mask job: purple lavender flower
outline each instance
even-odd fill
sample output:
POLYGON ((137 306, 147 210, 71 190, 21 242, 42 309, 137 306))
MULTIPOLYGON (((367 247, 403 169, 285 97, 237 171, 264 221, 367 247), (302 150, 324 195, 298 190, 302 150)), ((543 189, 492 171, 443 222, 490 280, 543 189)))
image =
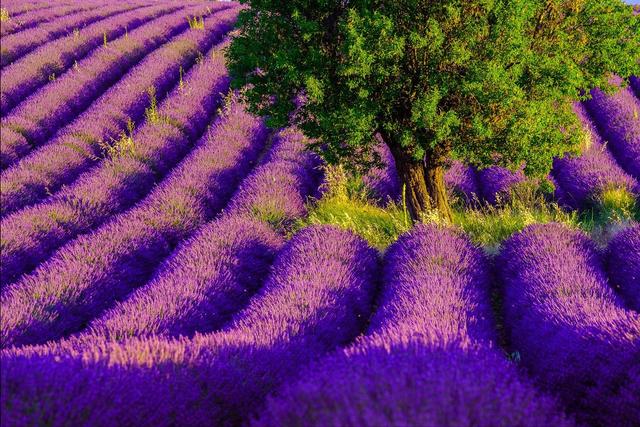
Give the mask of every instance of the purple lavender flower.
POLYGON ((26 30, 63 17, 81 12, 95 9, 100 6, 100 2, 94 1, 88 1, 81 4, 57 5, 50 8, 26 13, 21 16, 17 19, 11 19, 4 21, 0 21, 0 36, 4 37, 10 34, 26 30))
POLYGON ((204 227, 196 236, 185 243, 157 272, 154 279, 139 289, 125 301, 119 304, 89 325, 89 333, 119 339, 129 336, 148 335, 190 336, 197 332, 207 332, 221 328, 247 301, 259 287, 265 279, 272 261, 284 242, 267 225, 247 219, 230 217, 219 221, 215 221, 204 227))
POLYGON ((538 392, 519 377, 516 370, 496 354, 480 350, 435 349, 416 340, 404 343, 393 340, 369 339, 360 344, 326 359, 312 370, 305 371, 299 382, 288 384, 277 394, 267 400, 266 410, 250 424, 254 427, 263 426, 372 426, 405 426, 438 427, 482 426, 487 427, 506 426, 572 426, 552 399, 540 396, 538 392))
MULTIPOLYGON (((184 18, 184 11, 178 11, 141 27, 97 50, 91 55, 79 62, 77 69, 70 70, 45 87, 35 93, 23 102, 7 116, 3 118, 2 126, 19 128, 32 145, 37 146, 41 144, 58 129, 71 121, 105 90, 127 73, 130 67, 138 62, 146 55, 164 44, 167 40, 188 29, 188 23, 184 18)), ((208 31, 187 31, 187 37, 183 36, 171 45, 172 49, 166 47, 152 56, 156 61, 148 59, 144 62, 146 72, 151 67, 162 70, 170 82, 177 77, 182 61, 196 58, 197 51, 209 48, 213 42, 218 41, 223 33, 230 29, 231 24, 227 22, 227 26, 219 25, 208 31), (175 63, 167 63, 167 58, 173 58, 175 63)), ((160 82, 159 87, 154 88, 160 93, 166 90, 167 82, 160 82)))
POLYGON ((51 40, 55 39, 68 33, 70 28, 81 28, 84 26, 120 13, 126 12, 141 6, 142 5, 132 5, 120 3, 115 5, 111 4, 95 9, 67 15, 62 18, 19 33, 7 35, 2 37, 3 43, 2 53, 0 55, 0 64, 4 67, 17 59, 33 50, 37 47, 51 40))
POLYGON ((553 400, 539 395, 491 346, 496 339, 489 299, 489 267, 484 255, 464 237, 448 229, 419 225, 392 245, 386 254, 382 294, 378 302, 379 308, 372 320, 367 334, 349 348, 338 352, 305 370, 299 376, 299 381, 290 383, 270 398, 260 417, 253 424, 257 426, 295 425, 328 426, 356 425, 371 426, 389 425, 446 426, 572 425, 562 414, 553 400))
POLYGON ((608 245, 606 260, 606 266, 610 281, 615 288, 620 292, 630 308, 640 313, 640 224, 636 223, 617 234, 608 245))
POLYGON ((52 75, 60 75, 72 66, 74 62, 81 59, 103 43, 104 34, 110 41, 126 33, 127 29, 133 30, 151 20, 176 10, 176 6, 154 5, 125 12, 89 25, 74 33, 43 45, 21 58, 3 68, 2 79, 0 83, 0 109, 4 117, 13 107, 20 103, 37 89, 49 82, 52 75))
POLYGON ((374 168, 367 173, 363 178, 364 183, 369 187, 375 200, 382 204, 386 203, 390 200, 396 202, 400 200, 402 191, 399 177, 396 170, 395 163, 391 152, 387 145, 381 142, 375 149, 380 157, 383 164, 382 168, 374 168))
POLYGON ((0 127, 0 139, 3 143, 0 147, 0 170, 3 170, 10 165, 16 162, 20 158, 26 155, 32 148, 24 137, 24 136, 6 127, 0 127))
POLYGON ((636 179, 640 179, 640 102, 633 94, 630 88, 625 88, 610 96, 605 95, 600 89, 591 90, 592 99, 585 101, 585 105, 601 132, 602 136, 607 142, 608 147, 622 168, 636 179))
POLYGON ((385 256, 384 285, 379 301, 379 307, 370 324, 369 332, 399 335, 417 333, 428 341, 447 343, 460 341, 471 342, 482 341, 487 343, 496 341, 489 298, 489 271, 487 261, 479 248, 473 247, 467 238, 450 230, 434 226, 418 225, 411 231, 403 235, 388 250, 385 256))
POLYGON ((640 187, 637 182, 620 167, 606 147, 595 125, 591 119, 585 107, 580 103, 574 103, 574 110, 582 123, 589 137, 587 144, 580 156, 574 157, 568 155, 554 160, 552 173, 555 179, 558 188, 562 190, 562 204, 572 209, 582 209, 597 202, 597 198, 606 190, 613 188, 623 188, 633 193, 640 193, 640 187))
POLYGON ((505 323, 512 349, 519 354, 522 363, 543 388, 559 395, 569 411, 575 414, 579 422, 595 425, 632 425, 640 423, 640 401, 636 398, 640 393, 640 315, 624 309, 621 302, 608 285, 600 256, 594 244, 582 233, 558 224, 531 225, 506 241, 498 260, 499 272, 505 288, 505 323))
POLYGON ((635 76, 631 76, 630 81, 630 85, 633 90, 638 98, 640 98, 640 80, 639 78, 635 76))
POLYGON ((225 211, 225 216, 231 217, 238 216, 244 216, 253 217, 267 222, 280 231, 285 231, 293 221, 306 215, 306 199, 317 191, 319 180, 318 168, 320 160, 315 154, 305 150, 306 140, 300 132, 294 129, 286 129, 279 133, 271 149, 265 158, 265 162, 254 171, 241 185, 225 211))
POLYGON ((471 203, 480 197, 480 192, 477 174, 477 172, 474 168, 459 161, 453 161, 451 165, 445 173, 444 177, 446 185, 452 195, 459 196, 467 203, 471 203))
POLYGON ((504 201, 509 197, 510 191, 515 185, 524 181, 525 177, 522 168, 517 171, 513 171, 499 166, 492 166, 477 171, 477 177, 482 198, 489 204, 495 204, 500 200, 504 201))

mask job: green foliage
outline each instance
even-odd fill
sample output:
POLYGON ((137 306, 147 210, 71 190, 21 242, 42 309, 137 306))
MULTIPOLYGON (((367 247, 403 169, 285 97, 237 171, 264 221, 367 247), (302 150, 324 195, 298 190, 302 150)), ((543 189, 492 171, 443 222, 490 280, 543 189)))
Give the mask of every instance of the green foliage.
POLYGON ((344 162, 348 166, 360 170, 369 167, 375 133, 382 133, 387 144, 398 147, 414 160, 429 159, 438 163, 451 156, 479 166, 495 164, 516 168, 524 162, 528 176, 545 177, 553 157, 576 151, 583 137, 570 103, 595 85, 612 91, 607 80, 611 71, 624 77, 640 72, 640 16, 634 16, 631 7, 618 0, 494 0, 458 1, 391 0, 311 1, 244 0, 250 6, 240 13, 241 34, 232 41, 227 57, 234 88, 246 87, 244 94, 254 112, 268 117, 268 124, 276 128, 292 121, 317 142, 315 146, 330 163, 344 162), (305 102, 296 106, 301 96, 305 102))

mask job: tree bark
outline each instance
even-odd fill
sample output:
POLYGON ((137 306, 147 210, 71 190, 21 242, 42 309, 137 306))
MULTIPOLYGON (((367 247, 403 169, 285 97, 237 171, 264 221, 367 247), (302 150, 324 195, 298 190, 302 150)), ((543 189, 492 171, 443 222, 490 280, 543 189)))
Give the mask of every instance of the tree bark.
POLYGON ((431 210, 436 209, 447 222, 452 222, 452 214, 444 181, 444 169, 438 161, 431 160, 424 162, 415 159, 398 145, 387 142, 395 161, 397 171, 405 192, 406 202, 409 213, 413 221, 419 221, 421 216, 431 210))
POLYGON ((433 204, 445 220, 451 224, 453 221, 453 214, 449 202, 444 179, 444 169, 441 165, 429 166, 428 162, 425 166, 425 174, 427 190, 433 204))

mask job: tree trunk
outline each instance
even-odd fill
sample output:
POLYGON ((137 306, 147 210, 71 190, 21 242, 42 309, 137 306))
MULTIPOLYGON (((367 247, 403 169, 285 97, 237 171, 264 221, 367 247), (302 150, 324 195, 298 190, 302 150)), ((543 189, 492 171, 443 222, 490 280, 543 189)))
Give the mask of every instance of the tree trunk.
POLYGON ((449 204, 448 197, 444 180, 444 168, 441 166, 437 166, 429 167, 428 162, 425 168, 426 185, 428 193, 434 206, 446 221, 450 223, 453 221, 452 211, 449 204))
POLYGON ((444 169, 435 162, 426 162, 418 161, 395 144, 389 144, 396 166, 397 172, 405 190, 406 203, 410 215, 413 221, 419 220, 422 215, 433 209, 437 209, 446 221, 452 222, 452 212, 448 202, 448 198, 444 181, 444 169))

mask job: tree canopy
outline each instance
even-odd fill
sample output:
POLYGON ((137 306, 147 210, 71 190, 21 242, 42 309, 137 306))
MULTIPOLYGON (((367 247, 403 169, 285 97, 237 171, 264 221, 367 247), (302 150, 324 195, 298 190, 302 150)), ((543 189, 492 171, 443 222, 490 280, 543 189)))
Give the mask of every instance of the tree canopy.
POLYGON ((334 0, 243 0, 248 6, 239 17, 240 34, 234 39, 227 53, 233 87, 242 88, 252 111, 267 117, 269 126, 277 127, 294 124, 312 138, 328 163, 342 162, 356 169, 368 168, 375 156, 376 135, 380 135, 393 153, 401 180, 407 186, 409 206, 414 218, 426 209, 437 207, 447 216, 448 205, 442 179, 443 168, 454 158, 479 167, 501 165, 514 169, 524 165, 527 176, 544 177, 550 170, 553 157, 577 151, 583 136, 571 104, 594 87, 613 90, 609 82, 612 73, 625 78, 640 71, 640 18, 621 0, 334 0))

